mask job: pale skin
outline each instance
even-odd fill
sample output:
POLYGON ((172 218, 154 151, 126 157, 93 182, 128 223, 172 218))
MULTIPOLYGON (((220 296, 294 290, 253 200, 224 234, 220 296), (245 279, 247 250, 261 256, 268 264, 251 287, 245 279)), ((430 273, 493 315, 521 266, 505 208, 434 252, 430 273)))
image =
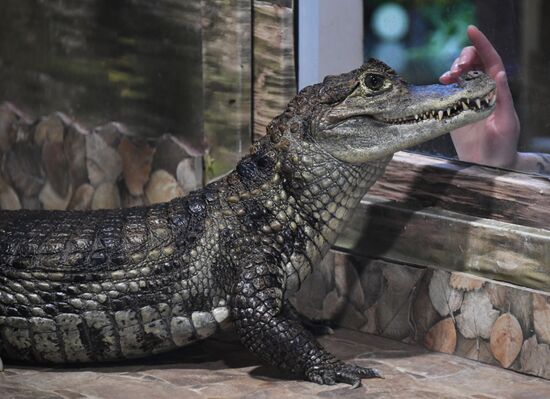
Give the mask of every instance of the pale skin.
POLYGON ((502 59, 486 36, 476 26, 468 26, 467 33, 472 45, 464 48, 449 70, 440 77, 440 83, 449 84, 457 81, 461 75, 471 70, 481 70, 488 74, 496 82, 497 92, 496 109, 488 118, 464 127, 455 130, 450 133, 460 160, 497 167, 546 174, 550 174, 550 155, 533 153, 523 153, 517 151, 517 145, 520 133, 520 123, 515 110, 502 59))

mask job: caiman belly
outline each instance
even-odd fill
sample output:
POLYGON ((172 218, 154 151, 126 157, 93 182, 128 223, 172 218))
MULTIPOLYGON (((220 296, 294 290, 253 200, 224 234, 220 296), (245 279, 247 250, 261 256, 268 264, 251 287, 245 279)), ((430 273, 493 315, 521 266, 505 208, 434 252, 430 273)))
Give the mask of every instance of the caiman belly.
POLYGON ((200 265, 193 259, 205 231, 205 208, 199 199, 191 197, 152 207, 94 212, 0 212, 0 357, 55 363, 101 361, 134 358, 170 350, 214 333, 229 315, 225 294, 211 282, 207 264, 200 265))
POLYGON ((228 307, 220 306, 209 311, 179 312, 177 305, 173 307, 164 303, 152 306, 146 306, 133 310, 123 310, 115 312, 103 311, 86 311, 80 314, 70 313, 62 313, 54 317, 22 317, 0 316, 0 327, 2 347, 1 355, 12 359, 57 363, 91 362, 130 359, 167 351, 212 335, 229 315, 228 307))

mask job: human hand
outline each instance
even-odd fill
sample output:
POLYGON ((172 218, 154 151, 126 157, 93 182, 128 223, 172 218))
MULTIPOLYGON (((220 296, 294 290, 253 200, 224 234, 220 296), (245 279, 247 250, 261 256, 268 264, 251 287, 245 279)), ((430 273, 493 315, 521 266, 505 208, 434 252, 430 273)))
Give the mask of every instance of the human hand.
POLYGON ((498 167, 514 168, 518 160, 517 144, 520 132, 520 125, 508 84, 505 70, 500 56, 485 35, 477 27, 470 25, 467 30, 468 36, 473 45, 464 48, 459 56, 453 63, 449 71, 445 72, 440 78, 440 83, 447 84, 456 82, 461 75, 471 70, 481 70, 488 74, 496 83, 496 106, 494 111, 488 118, 452 131, 451 136, 460 160, 498 167))

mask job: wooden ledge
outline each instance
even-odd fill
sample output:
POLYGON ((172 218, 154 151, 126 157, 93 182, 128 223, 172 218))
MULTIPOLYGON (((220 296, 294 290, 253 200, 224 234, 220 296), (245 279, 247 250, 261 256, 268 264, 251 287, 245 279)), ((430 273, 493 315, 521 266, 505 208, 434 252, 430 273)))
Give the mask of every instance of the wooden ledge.
POLYGON ((532 174, 527 174, 487 167, 405 152, 398 152, 388 166, 386 172, 370 190, 368 194, 401 203, 409 207, 419 209, 434 207, 483 218, 492 219, 515 224, 546 229, 550 228, 550 178, 532 174))
POLYGON ((436 268, 473 273, 484 277, 542 290, 550 291, 550 229, 550 180, 542 177, 477 166, 407 153, 398 153, 388 167, 387 172, 363 200, 356 214, 335 245, 338 250, 415 266, 436 268))

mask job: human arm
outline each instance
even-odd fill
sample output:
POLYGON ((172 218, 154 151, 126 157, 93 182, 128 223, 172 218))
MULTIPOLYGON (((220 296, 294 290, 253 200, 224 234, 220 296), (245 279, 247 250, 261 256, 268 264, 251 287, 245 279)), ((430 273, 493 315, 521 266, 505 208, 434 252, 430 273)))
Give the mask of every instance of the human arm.
POLYGON ((459 56, 453 63, 450 69, 441 76, 440 81, 445 84, 457 82, 461 75, 471 70, 483 70, 496 81, 497 90, 496 110, 486 119, 455 130, 451 134, 459 159, 491 166, 506 168, 517 168, 525 163, 524 156, 517 152, 517 147, 520 131, 520 124, 514 106, 503 63, 500 56, 485 35, 474 26, 468 26, 467 34, 473 45, 464 48, 459 56))

